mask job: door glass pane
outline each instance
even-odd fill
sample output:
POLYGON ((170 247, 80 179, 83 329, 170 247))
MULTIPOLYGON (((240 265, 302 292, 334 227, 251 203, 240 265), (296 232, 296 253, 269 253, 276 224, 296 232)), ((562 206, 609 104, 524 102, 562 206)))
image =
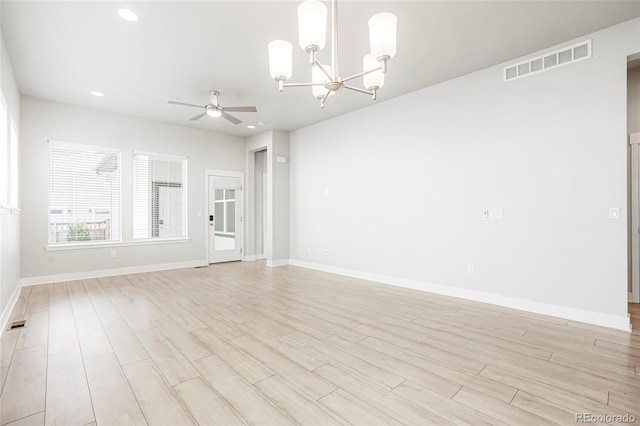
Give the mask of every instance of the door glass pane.
POLYGON ((225 199, 228 200, 234 200, 235 198, 235 190, 226 190, 225 193, 225 199))
POLYGON ((215 192, 215 200, 223 200, 224 198, 223 196, 224 190, 220 189, 216 189, 215 192))
POLYGON ((220 202, 216 203, 215 204, 215 231, 218 232, 224 232, 224 203, 220 202))
POLYGON ((227 205, 227 232, 230 233, 235 233, 235 201, 231 201, 226 203, 227 205))

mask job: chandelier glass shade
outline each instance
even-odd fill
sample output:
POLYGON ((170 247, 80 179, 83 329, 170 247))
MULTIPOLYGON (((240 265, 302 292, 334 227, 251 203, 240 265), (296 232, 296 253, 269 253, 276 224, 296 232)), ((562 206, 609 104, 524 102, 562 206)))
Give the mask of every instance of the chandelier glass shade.
POLYGON ((318 0, 307 0, 298 5, 298 19, 299 45, 308 54, 311 67, 311 83, 289 83, 292 73, 292 58, 293 46, 286 40, 275 40, 268 44, 270 75, 278 82, 279 90, 283 91, 285 87, 294 87, 311 86, 313 96, 319 100, 323 108, 328 97, 342 88, 370 95, 375 101, 378 89, 383 87, 388 60, 396 55, 396 37, 397 17, 391 13, 378 13, 368 20, 369 31, 370 53, 363 58, 363 71, 345 78, 340 77, 338 63, 337 0, 332 0, 331 21, 331 65, 321 64, 317 58, 318 53, 326 46, 326 23, 328 11, 326 6, 318 0), (363 76, 364 89, 352 86, 347 82, 363 76))
POLYGON ((326 27, 327 9, 325 5, 319 1, 315 0, 308 0, 300 4, 297 10, 298 16, 298 21, 299 41, 300 47, 304 50, 311 46, 315 46, 319 51, 325 47, 326 39, 326 27))

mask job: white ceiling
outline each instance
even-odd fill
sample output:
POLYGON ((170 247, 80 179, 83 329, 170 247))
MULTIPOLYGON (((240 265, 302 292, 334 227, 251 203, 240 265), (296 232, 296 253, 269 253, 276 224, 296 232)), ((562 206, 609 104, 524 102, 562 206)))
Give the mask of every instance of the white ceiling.
MULTIPOLYGON (((297 1, 137 1, 119 2, 97 1, 20 1, 2 0, 1 5, 1 27, 21 93, 29 96, 242 136, 247 136, 269 128, 292 130, 370 105, 371 98, 354 92, 343 91, 329 99, 323 111, 312 96, 310 88, 289 88, 280 94, 268 71, 267 44, 274 39, 288 39, 294 46, 293 83, 310 79, 307 55, 297 47, 297 1), (236 127, 225 120, 206 117, 196 122, 188 121, 200 110, 166 104, 170 100, 205 105, 211 88, 221 91, 220 102, 223 106, 256 105, 259 113, 233 113, 244 122, 236 127), (122 20, 115 12, 123 6, 132 9, 141 18, 135 24, 122 20), (245 126, 259 121, 268 123, 252 131, 245 126), (105 92, 104 98, 96 98, 88 93, 93 90, 105 92)), ((369 51, 367 19, 377 12, 390 11, 398 15, 398 44, 396 57, 390 61, 384 88, 380 92, 378 102, 531 53, 627 20, 640 16, 640 1, 339 1, 340 66, 343 77, 361 71, 361 59, 369 51)), ((321 62, 328 63, 330 40, 320 55, 321 62)))

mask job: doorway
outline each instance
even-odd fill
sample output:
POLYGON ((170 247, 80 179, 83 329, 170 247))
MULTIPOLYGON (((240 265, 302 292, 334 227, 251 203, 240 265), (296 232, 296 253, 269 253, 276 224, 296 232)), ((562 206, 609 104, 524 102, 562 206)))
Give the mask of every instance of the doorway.
POLYGON ((243 205, 243 173, 233 172, 216 171, 207 175, 207 201, 208 209, 207 213, 208 253, 208 263, 215 263, 242 260, 243 252, 243 221, 242 217, 243 205))
POLYGON ((265 259, 266 257, 265 244, 267 240, 266 236, 267 226, 267 150, 254 151, 253 178, 253 234, 254 247, 253 252, 256 260, 265 259))
POLYGON ((629 192, 630 217, 629 224, 629 255, 630 275, 628 291, 629 313, 634 331, 640 329, 640 280, 640 53, 628 57, 627 69, 627 132, 629 136, 629 192))

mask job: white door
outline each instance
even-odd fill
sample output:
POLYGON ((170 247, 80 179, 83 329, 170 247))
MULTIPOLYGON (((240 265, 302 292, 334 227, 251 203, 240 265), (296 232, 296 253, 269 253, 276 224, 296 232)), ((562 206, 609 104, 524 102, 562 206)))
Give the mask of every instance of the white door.
POLYGON ((210 263, 223 262, 241 260, 242 256, 242 224, 241 220, 242 204, 242 191, 241 178, 222 176, 208 176, 208 186, 209 258, 210 263))

